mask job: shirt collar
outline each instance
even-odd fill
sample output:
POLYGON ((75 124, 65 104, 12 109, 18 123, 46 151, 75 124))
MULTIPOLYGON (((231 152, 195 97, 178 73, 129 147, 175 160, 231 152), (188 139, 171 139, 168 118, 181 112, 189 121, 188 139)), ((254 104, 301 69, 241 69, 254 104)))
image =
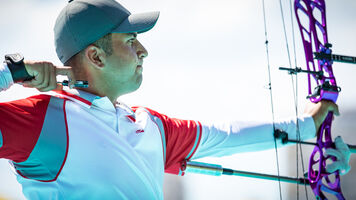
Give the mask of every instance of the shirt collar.
POLYGON ((60 98, 65 98, 84 106, 88 108, 89 108, 92 106, 93 102, 97 96, 87 92, 79 90, 71 89, 69 90, 58 90, 49 92, 51 93, 51 94, 60 98))
POLYGON ((120 108, 125 111, 127 115, 133 115, 134 113, 131 108, 124 103, 118 100, 114 103, 116 104, 114 106, 107 96, 103 97, 97 96, 88 92, 87 92, 80 90, 75 89, 71 89, 69 90, 51 91, 52 95, 62 98, 66 98, 79 104, 88 108, 90 108, 94 106, 107 110, 111 110, 115 111, 117 109, 115 108, 120 108))

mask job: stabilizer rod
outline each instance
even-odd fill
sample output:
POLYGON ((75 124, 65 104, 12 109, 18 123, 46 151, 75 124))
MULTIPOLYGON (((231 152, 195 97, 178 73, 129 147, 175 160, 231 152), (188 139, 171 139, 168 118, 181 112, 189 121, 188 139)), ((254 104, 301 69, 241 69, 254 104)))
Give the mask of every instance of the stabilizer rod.
POLYGON ((356 57, 341 55, 333 54, 329 54, 321 52, 315 52, 314 55, 315 55, 315 59, 322 60, 328 60, 338 62, 353 64, 356 64, 356 57))

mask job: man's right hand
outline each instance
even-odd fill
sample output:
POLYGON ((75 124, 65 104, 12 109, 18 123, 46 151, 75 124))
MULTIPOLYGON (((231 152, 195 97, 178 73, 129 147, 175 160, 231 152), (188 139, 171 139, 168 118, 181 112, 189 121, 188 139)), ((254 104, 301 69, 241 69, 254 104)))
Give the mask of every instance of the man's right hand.
POLYGON ((53 65, 53 63, 45 61, 24 61, 25 66, 27 71, 30 75, 34 77, 32 80, 23 82, 23 86, 26 87, 36 88, 38 90, 42 92, 46 92, 52 90, 62 90, 62 85, 57 83, 57 79, 56 76, 59 75, 64 75, 68 77, 69 83, 68 85, 72 88, 74 85, 75 81, 73 72, 71 67, 67 66, 57 66, 53 65))

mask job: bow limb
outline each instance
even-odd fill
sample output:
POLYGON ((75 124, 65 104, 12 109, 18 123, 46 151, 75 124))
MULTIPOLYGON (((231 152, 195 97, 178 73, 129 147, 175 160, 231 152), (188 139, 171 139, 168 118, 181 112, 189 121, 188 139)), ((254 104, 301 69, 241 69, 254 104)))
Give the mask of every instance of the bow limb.
MULTIPOLYGON (((340 90, 340 89, 337 85, 335 77, 333 73, 331 60, 322 60, 314 61, 313 50, 317 51, 319 53, 324 53, 331 54, 330 45, 328 42, 327 28, 326 23, 325 4, 325 0, 295 0, 294 4, 295 8, 295 12, 297 19, 302 39, 305 54, 307 70, 315 72, 321 72, 322 75, 313 73, 308 73, 308 96, 311 102, 317 103, 322 100, 328 100, 336 103, 340 90), (302 17, 307 18, 306 22, 302 21, 302 17), (312 92, 313 86, 315 86, 315 90, 312 92)), ((310 157, 308 175, 312 190, 317 199, 327 199, 327 195, 335 196, 337 199, 341 200, 345 199, 342 193, 340 183, 340 176, 338 171, 329 174, 326 170, 326 163, 328 159, 335 161, 336 157, 324 155, 325 150, 333 147, 333 143, 331 135, 331 130, 333 113, 329 112, 323 123, 321 125, 317 133, 317 143, 310 157)))

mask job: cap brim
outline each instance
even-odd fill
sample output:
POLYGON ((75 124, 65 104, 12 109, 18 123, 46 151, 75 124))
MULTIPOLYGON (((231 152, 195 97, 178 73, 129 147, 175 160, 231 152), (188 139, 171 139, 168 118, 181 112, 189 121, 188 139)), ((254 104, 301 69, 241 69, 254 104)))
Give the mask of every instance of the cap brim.
POLYGON ((114 33, 129 33, 133 32, 142 33, 147 31, 153 28, 157 21, 160 13, 157 11, 153 12, 149 12, 134 14, 129 15, 119 26, 112 31, 114 33))

